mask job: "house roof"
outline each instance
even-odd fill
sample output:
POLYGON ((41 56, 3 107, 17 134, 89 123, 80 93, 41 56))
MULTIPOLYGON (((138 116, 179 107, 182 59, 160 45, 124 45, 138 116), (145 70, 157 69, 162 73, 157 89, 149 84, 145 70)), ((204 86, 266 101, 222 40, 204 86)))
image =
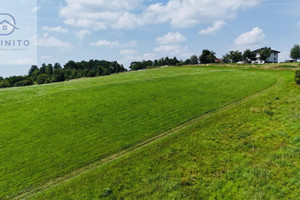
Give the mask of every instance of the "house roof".
MULTIPOLYGON (((253 51, 254 53, 258 53, 259 51, 264 49, 269 47, 264 47, 253 51)), ((280 53, 282 52, 272 49, 271 48, 273 54, 274 53, 280 53)))

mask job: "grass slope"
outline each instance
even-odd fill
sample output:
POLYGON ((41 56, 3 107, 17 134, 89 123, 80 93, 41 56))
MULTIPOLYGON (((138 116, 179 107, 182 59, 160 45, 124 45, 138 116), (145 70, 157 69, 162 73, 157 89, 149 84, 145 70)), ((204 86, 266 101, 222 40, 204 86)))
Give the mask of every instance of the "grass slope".
POLYGON ((74 170, 154 136, 205 113, 219 108, 229 103, 245 97, 271 85, 276 82, 276 78, 268 73, 259 71, 215 68, 182 67, 184 68, 169 68, 122 74, 92 79, 87 79, 36 87, 15 88, 0 90, 0 125, 1 129, 0 136, 0 198, 8 198, 19 193, 30 190, 56 177, 61 176, 74 170))
POLYGON ((253 100, 199 122, 166 138, 129 155, 115 162, 102 166, 91 172, 42 194, 32 199, 297 199, 300 194, 300 115, 300 87, 293 83, 294 72, 269 72, 276 76, 280 76, 283 81, 279 87, 253 100))

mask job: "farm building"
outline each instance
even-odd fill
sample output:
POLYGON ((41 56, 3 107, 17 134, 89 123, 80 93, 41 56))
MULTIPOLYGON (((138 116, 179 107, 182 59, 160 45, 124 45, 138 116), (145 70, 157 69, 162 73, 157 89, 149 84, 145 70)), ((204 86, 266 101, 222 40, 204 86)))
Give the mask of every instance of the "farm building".
MULTIPOLYGON (((279 54, 280 52, 276 50, 273 50, 272 48, 272 52, 269 58, 267 58, 266 62, 269 63, 278 63, 279 59, 278 60, 279 54)), ((260 58, 259 51, 264 49, 268 47, 264 47, 259 49, 258 49, 252 52, 256 53, 256 57, 257 61, 260 61, 260 58)))

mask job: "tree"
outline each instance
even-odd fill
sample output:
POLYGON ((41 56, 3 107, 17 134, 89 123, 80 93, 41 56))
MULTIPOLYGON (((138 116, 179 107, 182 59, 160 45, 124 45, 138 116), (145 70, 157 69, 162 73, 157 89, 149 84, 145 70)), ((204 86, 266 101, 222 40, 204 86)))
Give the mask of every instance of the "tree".
POLYGON ((11 86, 7 80, 2 80, 4 81, 0 81, 0 88, 2 88, 11 87, 11 86))
POLYGON ((299 60, 300 58, 300 46, 298 45, 293 45, 295 46, 291 49, 290 53, 290 57, 294 60, 299 60))
POLYGON ((215 63, 216 59, 217 59, 215 55, 216 53, 214 51, 210 51, 210 55, 209 53, 208 58, 209 63, 215 63))
POLYGON ((87 76, 90 77, 95 77, 96 76, 96 72, 94 71, 90 71, 87 76))
POLYGON ((250 62, 254 60, 256 60, 256 53, 251 51, 252 50, 248 49, 244 51, 243 56, 243 61, 250 62))
POLYGON ((52 64, 48 64, 45 69, 45 74, 49 75, 50 76, 54 75, 53 74, 53 68, 52 64))
MULTIPOLYGON (((121 66, 117 61, 110 62, 103 60, 92 60, 88 61, 84 61, 78 62, 70 61, 64 65, 64 69, 59 63, 55 63, 53 67, 52 64, 44 64, 39 68, 35 65, 31 66, 27 76, 12 76, 4 79, 0 76, 0 87, 10 87, 31 85, 36 83, 38 84, 42 84, 55 82, 59 82, 72 79, 84 77, 88 77, 101 76, 127 71, 122 64, 121 66)), ((153 61, 149 60, 136 63, 143 69, 153 65, 153 61)), ((172 63, 176 64, 178 61, 175 56, 174 59, 170 59, 167 57, 163 59, 163 63, 172 63)))
POLYGON ((223 61, 226 63, 236 63, 243 60, 243 56, 241 51, 240 53, 237 49, 236 51, 231 51, 225 55, 223 57, 223 61))
POLYGON ((204 64, 209 63, 208 56, 209 58, 210 52, 210 51, 206 49, 205 48, 202 52, 202 53, 199 58, 201 64, 204 64))
POLYGON ((183 63, 186 65, 192 64, 191 63, 190 59, 188 59, 183 63))
POLYGON ((129 68, 134 71, 135 70, 139 70, 143 69, 142 63, 140 62, 132 62, 129 68))
POLYGON ((105 75, 106 71, 106 69, 104 67, 100 66, 98 66, 96 70, 96 75, 99 76, 105 75))
POLYGON ((190 58, 190 64, 198 64, 199 63, 197 55, 192 55, 190 58))
POLYGON ((39 70, 39 74, 45 74, 47 65, 44 63, 43 63, 41 68, 39 70))
POLYGON ((231 61, 229 57, 229 54, 225 54, 224 56, 223 54, 222 61, 225 63, 231 63, 231 61))
POLYGON ((55 63, 53 68, 55 69, 53 70, 61 70, 62 68, 60 64, 61 63, 55 63))
POLYGON ((28 74, 28 76, 32 77, 35 72, 36 74, 39 70, 37 66, 36 65, 32 65, 32 66, 29 71, 28 74))
POLYGON ((201 56, 199 58, 201 64, 214 63, 215 63, 216 55, 215 57, 215 52, 207 50, 208 49, 204 49, 202 52, 201 56))
POLYGON ((181 62, 175 57, 170 61, 172 62, 171 65, 175 65, 174 66, 178 64, 179 63, 181 62))
POLYGON ((157 59, 155 60, 154 61, 153 66, 158 67, 159 65, 159 63, 157 59))
POLYGON ((262 61, 266 61, 267 59, 268 58, 269 58, 272 52, 272 49, 270 48, 264 47, 266 48, 261 49, 259 52, 260 58, 262 61))
POLYGON ((10 86, 11 87, 12 87, 16 84, 15 83, 28 79, 28 77, 26 76, 12 76, 7 78, 4 80, 8 81, 8 82, 10 86))
POLYGON ((31 80, 27 79, 25 80, 23 80, 16 83, 13 85, 16 87, 26 86, 33 85, 33 82, 31 80))
POLYGON ((51 82, 61 82, 65 80, 64 72, 63 71, 59 71, 61 72, 58 72, 54 75, 52 77, 51 82))
POLYGON ((70 61, 64 65, 64 68, 69 69, 78 69, 78 67, 77 63, 71 60, 72 61, 70 61))
POLYGON ((62 68, 60 64, 59 63, 55 63, 53 69, 53 75, 56 76, 60 75, 62 71, 62 68))
POLYGON ((38 74, 37 81, 38 84, 43 84, 47 83, 47 79, 49 78, 47 74, 40 74, 39 76, 38 74))

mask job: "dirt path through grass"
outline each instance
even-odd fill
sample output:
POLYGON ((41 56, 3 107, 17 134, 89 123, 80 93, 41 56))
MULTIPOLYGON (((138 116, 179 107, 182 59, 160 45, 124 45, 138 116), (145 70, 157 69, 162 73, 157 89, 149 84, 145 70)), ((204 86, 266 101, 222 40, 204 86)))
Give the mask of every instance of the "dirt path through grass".
POLYGON ((176 132, 196 123, 201 120, 203 120, 212 117, 217 114, 233 108, 242 104, 257 97, 274 89, 282 84, 282 79, 278 78, 277 82, 271 86, 265 89, 251 95, 245 98, 231 103, 225 106, 215 110, 210 111, 207 113, 184 123, 168 131, 156 136, 149 139, 132 147, 111 155, 106 158, 100 160, 96 162, 81 168, 70 173, 64 176, 51 180, 45 184, 14 197, 10 197, 13 199, 28 199, 38 194, 62 184, 63 184, 75 178, 85 174, 99 167, 114 161, 135 151, 153 143, 161 139, 176 133, 176 132))

